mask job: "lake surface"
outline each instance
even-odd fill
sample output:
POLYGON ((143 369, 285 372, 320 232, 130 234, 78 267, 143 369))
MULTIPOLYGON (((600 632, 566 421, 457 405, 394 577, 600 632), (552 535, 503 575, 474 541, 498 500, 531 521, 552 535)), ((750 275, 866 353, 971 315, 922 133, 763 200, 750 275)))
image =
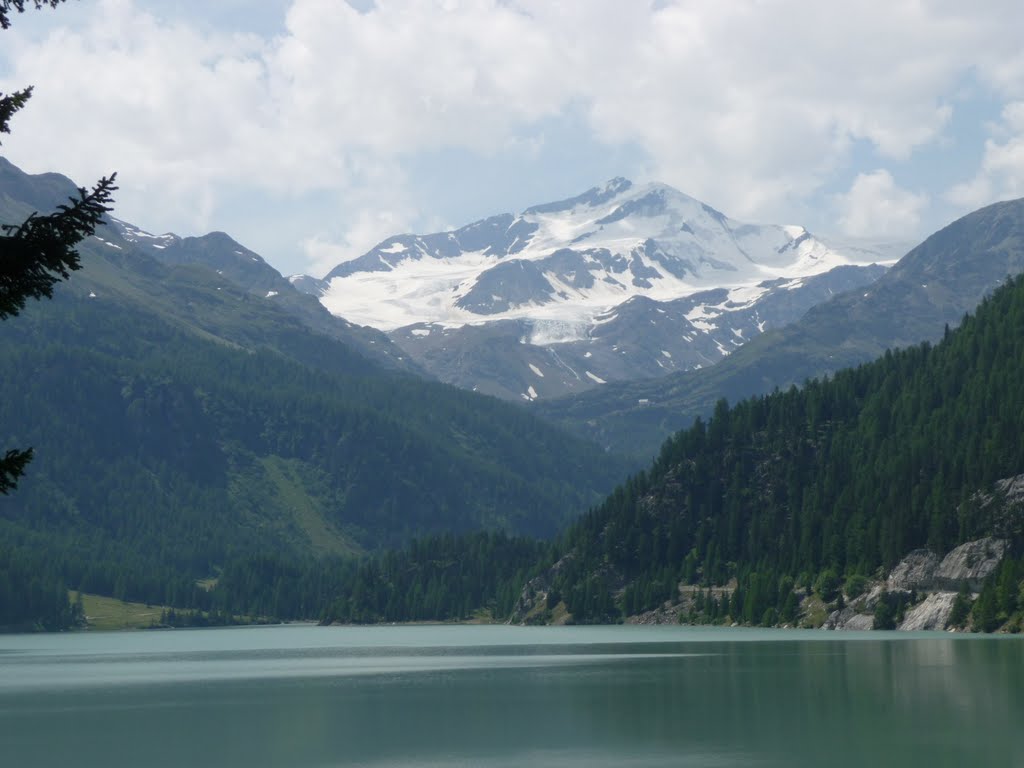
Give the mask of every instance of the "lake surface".
POLYGON ((459 626, 335 627, 292 626, 159 632, 0 636, 0 766, 175 766, 402 767, 595 766, 1007 766, 1024 768, 1024 638, 654 627, 532 628, 459 626))

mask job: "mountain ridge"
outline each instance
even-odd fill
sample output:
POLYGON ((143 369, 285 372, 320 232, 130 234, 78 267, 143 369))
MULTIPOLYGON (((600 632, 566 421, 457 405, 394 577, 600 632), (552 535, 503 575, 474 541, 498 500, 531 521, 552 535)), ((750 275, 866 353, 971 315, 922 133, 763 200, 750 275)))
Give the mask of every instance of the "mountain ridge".
MULTIPOLYGON (((91 269, 103 268, 103 264, 131 264, 132 270, 124 271, 115 282, 122 298, 151 304, 162 299, 150 291, 138 292, 139 286, 130 284, 140 277, 152 276, 157 264, 186 268, 176 274, 184 275, 190 267, 209 272, 205 275, 195 273, 194 286, 199 292, 224 291, 240 300, 260 299, 268 313, 282 312, 282 326, 294 325, 296 320, 311 330, 344 343, 364 357, 387 368, 426 376, 423 372, 383 334, 373 329, 360 327, 330 314, 313 298, 296 289, 257 253, 245 247, 223 232, 213 232, 197 237, 183 237, 170 233, 154 235, 135 225, 108 215, 95 235, 79 245, 82 254, 94 253, 102 257, 92 261, 91 269)), ((73 181, 58 173, 27 174, 0 155, 0 220, 20 221, 37 210, 47 210, 65 202, 78 189, 73 181)), ((202 314, 194 311, 204 302, 187 302, 185 307, 162 302, 161 308, 184 324, 194 326, 201 334, 219 333, 202 314)), ((77 274, 73 291, 83 283, 89 268, 77 274)), ((232 330, 238 336, 245 337, 245 328, 237 327, 232 330)))
POLYGON ((621 177, 567 200, 530 207, 518 214, 502 213, 452 230, 424 235, 403 234, 390 236, 359 257, 340 263, 322 279, 331 285, 322 301, 337 313, 387 331, 417 322, 456 327, 483 319, 537 318, 568 319, 604 312, 636 294, 659 300, 676 299, 701 289, 751 285, 782 277, 793 279, 819 273, 834 266, 872 263, 886 258, 848 258, 798 225, 757 225, 739 222, 667 185, 656 182, 638 186, 621 177), (444 289, 424 291, 420 285, 395 299, 368 280, 362 283, 364 297, 335 283, 359 275, 377 277, 409 270, 410 274, 393 276, 386 283, 389 290, 414 277, 412 266, 440 263, 452 273, 431 275, 444 289), (507 277, 509 262, 527 273, 542 293, 487 295, 491 289, 532 287, 507 277))
POLYGON ((700 201, 661 183, 638 185, 619 177, 575 197, 494 216, 442 233, 391 236, 358 258, 338 264, 323 280, 293 275, 294 285, 315 295, 335 314, 384 330, 417 364, 444 381, 507 399, 532 401, 596 387, 610 381, 662 376, 671 371, 712 365, 763 330, 797 318, 821 296, 803 284, 839 269, 830 290, 834 292, 870 282, 894 256, 885 247, 838 249, 799 226, 755 225, 736 221, 700 201), (783 316, 766 306, 766 318, 759 317, 762 301, 772 303, 784 290, 793 308, 783 316), (703 303, 685 299, 713 291, 726 291, 703 303), (657 337, 637 345, 643 329, 657 337))
POLYGON ((940 339, 944 325, 955 326, 1007 277, 1024 272, 1024 199, 994 203, 960 218, 928 237, 869 287, 852 290, 809 309, 803 318, 762 336, 739 349, 713 368, 676 374, 656 380, 614 384, 568 398, 537 403, 538 412, 607 446, 641 455, 652 455, 667 436, 690 425, 695 417, 707 417, 721 396, 731 401, 768 392, 867 361, 893 347, 900 347, 940 339))

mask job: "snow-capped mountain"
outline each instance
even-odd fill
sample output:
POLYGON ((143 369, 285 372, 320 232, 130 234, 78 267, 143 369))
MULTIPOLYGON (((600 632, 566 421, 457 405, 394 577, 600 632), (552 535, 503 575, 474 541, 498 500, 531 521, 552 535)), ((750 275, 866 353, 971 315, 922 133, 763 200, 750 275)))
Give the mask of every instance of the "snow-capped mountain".
POLYGON ((863 285, 880 275, 878 264, 892 263, 902 252, 859 244, 857 248, 835 248, 798 226, 743 224, 668 186, 655 183, 639 186, 621 177, 574 198, 486 219, 447 233, 392 236, 358 258, 340 264, 320 282, 297 276, 292 284, 318 294, 328 310, 353 322, 387 331, 414 359, 443 380, 505 397, 533 400, 618 379, 631 379, 713 364, 746 340, 771 327, 797 319, 806 309, 835 292, 863 285), (811 280, 841 267, 845 269, 830 280, 811 280))

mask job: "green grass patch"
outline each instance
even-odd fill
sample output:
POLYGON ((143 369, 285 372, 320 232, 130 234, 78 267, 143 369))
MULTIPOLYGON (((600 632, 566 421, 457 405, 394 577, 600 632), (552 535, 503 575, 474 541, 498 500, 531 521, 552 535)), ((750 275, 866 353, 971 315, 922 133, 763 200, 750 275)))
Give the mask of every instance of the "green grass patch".
POLYGON ((308 486, 307 479, 302 477, 300 463, 274 456, 259 459, 266 477, 271 483, 279 508, 289 515, 296 527, 305 535, 314 554, 323 555, 358 556, 362 549, 333 525, 327 518, 320 502, 305 490, 308 486))
MULTIPOLYGON (((101 631, 149 628, 160 623, 163 606, 149 606, 139 603, 127 602, 108 597, 83 593, 82 600, 87 629, 101 631)), ((78 593, 71 590, 68 597, 73 602, 77 599, 78 593)))

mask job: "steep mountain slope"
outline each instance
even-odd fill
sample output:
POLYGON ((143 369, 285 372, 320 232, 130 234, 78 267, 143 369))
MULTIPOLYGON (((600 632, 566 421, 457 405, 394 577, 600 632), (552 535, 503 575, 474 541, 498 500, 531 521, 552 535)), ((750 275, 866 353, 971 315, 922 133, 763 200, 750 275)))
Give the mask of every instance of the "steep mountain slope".
POLYGON ((577 197, 487 219, 450 232, 390 237, 361 257, 338 265, 322 282, 299 275, 293 283, 314 294, 337 315, 387 331, 419 363, 443 380, 505 398, 533 400, 597 386, 607 381, 634 379, 713 364, 753 336, 796 317, 829 292, 864 285, 881 272, 873 263, 895 260, 890 248, 832 247, 800 227, 745 225, 663 184, 636 186, 622 178, 577 197), (822 282, 820 277, 841 266, 843 271, 822 282))
POLYGON ((584 339, 575 339, 562 323, 520 319, 468 325, 457 328, 418 324, 393 331, 390 336, 424 367, 449 383, 506 398, 533 402, 609 383, 662 377, 668 373, 710 367, 761 333, 795 321, 811 306, 841 292, 870 283, 886 270, 882 265, 838 267, 820 275, 792 280, 782 278, 763 282, 750 289, 719 288, 698 292, 676 300, 658 302, 638 295, 595 317, 584 339))
MULTIPOLYGON (((109 559, 134 570, 127 584, 139 587, 157 567, 196 578, 213 573, 228 557, 246 552, 341 553, 394 545, 420 533, 491 528, 549 536, 623 473, 622 465, 587 444, 569 438, 519 409, 443 385, 371 373, 347 375, 317 371, 269 350, 231 348, 215 340, 202 341, 151 314, 96 298, 63 296, 0 328, 0 353, 5 361, 0 380, 5 396, 0 407, 3 445, 34 446, 37 455, 16 494, 0 501, 5 536, 27 536, 54 557, 109 566, 109 559)), ((136 598, 157 600, 164 596, 132 592, 136 598)))
POLYGON ((696 416, 707 416, 720 396, 732 400, 770 391, 874 358, 886 349, 940 338, 944 325, 954 326, 1006 277, 1024 271, 1024 199, 989 206, 966 216, 929 237, 868 288, 849 291, 811 309, 799 321, 754 340, 711 369, 672 375, 659 380, 609 386, 574 397, 538 404, 539 413, 619 451, 651 456, 665 437, 690 424, 696 416))
MULTIPOLYGON (((1024 469, 1024 276, 1009 281, 935 348, 923 343, 802 388, 744 400, 731 408, 720 402, 709 422, 700 421, 667 442, 652 467, 616 490, 602 506, 573 525, 561 542, 559 567, 549 575, 548 588, 577 620, 608 620, 678 600, 677 584, 725 585, 732 580, 721 615, 752 623, 793 621, 794 584, 809 588, 816 575, 827 574, 814 585, 828 602, 835 599, 840 576, 873 575, 879 567, 892 568, 907 552, 925 547, 940 555, 969 540, 995 535, 1018 558, 1024 544, 1024 505, 991 504, 1024 469)), ((1009 614, 1016 610, 1018 576, 1012 576, 1008 607, 1009 614)))

